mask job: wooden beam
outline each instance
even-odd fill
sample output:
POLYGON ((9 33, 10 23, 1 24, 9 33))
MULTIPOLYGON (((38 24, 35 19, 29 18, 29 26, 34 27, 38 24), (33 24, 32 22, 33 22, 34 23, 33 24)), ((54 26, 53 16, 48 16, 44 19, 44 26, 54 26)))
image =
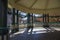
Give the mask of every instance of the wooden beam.
MULTIPOLYGON (((46 0, 46 1, 45 10, 48 6, 49 0, 46 0)), ((46 14, 46 9, 45 11, 46 14)))
POLYGON ((38 1, 36 0, 35 0, 31 6, 28 8, 32 8, 35 3, 38 1))
POLYGON ((19 2, 21 0, 15 0, 15 3, 19 2))

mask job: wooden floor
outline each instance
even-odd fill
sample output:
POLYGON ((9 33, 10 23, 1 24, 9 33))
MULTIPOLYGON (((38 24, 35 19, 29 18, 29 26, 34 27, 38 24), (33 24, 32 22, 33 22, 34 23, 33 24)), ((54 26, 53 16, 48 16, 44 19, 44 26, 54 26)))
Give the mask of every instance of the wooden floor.
MULTIPOLYGON (((23 33, 18 34, 11 37, 10 36, 10 40, 60 40, 60 31, 49 32, 41 33, 36 33, 36 32, 35 30, 34 34, 30 34, 25 32, 23 33)), ((45 31, 46 31, 46 30, 45 29, 45 31)))

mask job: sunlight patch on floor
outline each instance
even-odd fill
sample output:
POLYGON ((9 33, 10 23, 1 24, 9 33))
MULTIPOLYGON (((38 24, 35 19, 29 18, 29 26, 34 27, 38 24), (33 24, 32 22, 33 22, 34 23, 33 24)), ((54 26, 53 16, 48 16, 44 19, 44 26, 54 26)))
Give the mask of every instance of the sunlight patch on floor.
MULTIPOLYGON (((43 33, 47 33, 45 28, 41 27, 36 27, 35 29, 34 27, 32 34, 36 34, 43 33)), ((25 27, 24 29, 20 29, 20 31, 16 33, 13 34, 13 36, 19 34, 23 33, 21 34, 23 34, 26 29, 25 27)), ((60 31, 60 28, 53 28, 55 29, 59 31, 60 31)), ((28 33, 29 35, 31 30, 31 28, 28 33)))

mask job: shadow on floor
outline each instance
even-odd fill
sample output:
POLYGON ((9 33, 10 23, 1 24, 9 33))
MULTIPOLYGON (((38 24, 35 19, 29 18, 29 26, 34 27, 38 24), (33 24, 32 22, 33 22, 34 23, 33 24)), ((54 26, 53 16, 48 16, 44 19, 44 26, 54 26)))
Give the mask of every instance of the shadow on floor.
POLYGON ((9 39, 12 40, 60 40, 60 32, 58 31, 53 32, 43 33, 35 34, 31 34, 25 33, 25 32, 14 36, 9 39))

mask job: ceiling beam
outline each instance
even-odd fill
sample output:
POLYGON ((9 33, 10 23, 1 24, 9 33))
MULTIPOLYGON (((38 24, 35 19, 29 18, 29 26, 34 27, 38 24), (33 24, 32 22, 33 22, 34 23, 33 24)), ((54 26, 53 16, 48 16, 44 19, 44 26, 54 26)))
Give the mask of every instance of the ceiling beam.
POLYGON ((45 2, 46 6, 45 4, 45 9, 47 9, 49 2, 49 0, 46 0, 46 4, 45 2))
POLYGON ((22 6, 24 8, 30 9, 28 8, 30 7, 27 7, 21 4, 17 3, 15 4, 22 6))
MULTIPOLYGON (((49 1, 50 0, 46 0, 46 1, 45 5, 46 3, 45 8, 46 10, 47 9, 49 1)), ((45 9, 45 14, 46 12, 46 11, 45 9)))
POLYGON ((32 8, 35 3, 38 1, 36 0, 35 0, 31 6, 28 8, 32 8))
POLYGON ((19 2, 21 0, 15 0, 15 3, 19 2))

